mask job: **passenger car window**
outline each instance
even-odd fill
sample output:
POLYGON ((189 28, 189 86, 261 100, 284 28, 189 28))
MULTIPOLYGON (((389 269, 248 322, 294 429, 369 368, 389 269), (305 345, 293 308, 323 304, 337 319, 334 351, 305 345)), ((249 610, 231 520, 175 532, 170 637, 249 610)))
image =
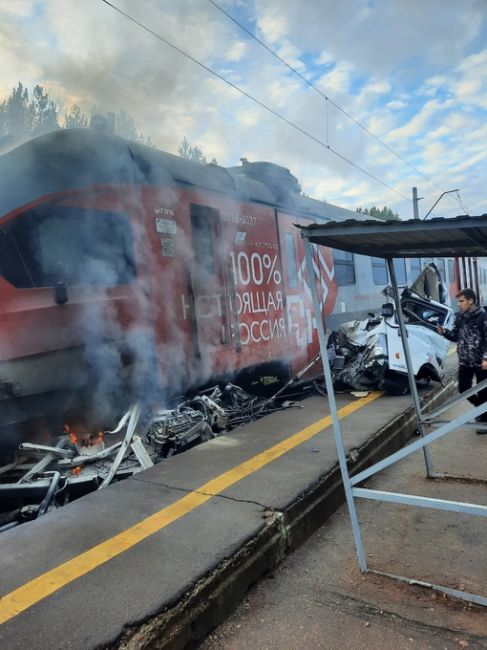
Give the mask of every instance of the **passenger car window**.
POLYGON ((451 259, 448 260, 448 264, 449 282, 451 283, 453 282, 455 278, 454 265, 454 261, 451 259))
POLYGON ((336 281, 339 286, 349 285, 353 285, 356 281, 355 275, 354 258, 353 254, 345 251, 333 249, 334 264, 336 281))
POLYGON ((446 281, 446 269, 445 260, 441 258, 437 258, 436 261, 436 265, 443 280, 444 281, 446 281))
POLYGON ((371 258, 372 270, 374 284, 379 285, 387 285, 388 281, 388 276, 387 265, 386 260, 382 258, 373 257, 371 258))
POLYGON ((397 284, 402 285, 406 285, 407 283, 406 268, 405 259, 401 258, 393 260, 394 269, 396 277, 397 284))
POLYGON ((411 258, 410 261, 410 265, 411 281, 413 281, 418 277, 421 272, 421 259, 419 258, 411 258))

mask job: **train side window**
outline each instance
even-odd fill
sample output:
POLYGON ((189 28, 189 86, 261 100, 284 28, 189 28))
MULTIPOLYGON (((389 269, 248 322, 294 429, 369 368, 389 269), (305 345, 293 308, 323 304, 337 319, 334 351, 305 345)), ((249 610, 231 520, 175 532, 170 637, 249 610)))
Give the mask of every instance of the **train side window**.
POLYGON ((298 273, 297 262, 294 238, 291 233, 284 233, 284 238, 286 262, 288 284, 290 288, 296 288, 298 284, 298 273))
POLYGON ((454 261, 451 259, 449 259, 448 262, 448 267, 449 281, 450 283, 454 282, 455 277, 454 268, 454 261))
POLYGON ((373 279, 374 284, 379 285, 387 285, 388 281, 388 276, 387 265, 386 260, 382 258, 372 257, 371 259, 373 279))
POLYGON ((446 282, 446 269, 445 260, 442 258, 437 258, 436 261, 436 265, 443 281, 446 282))
POLYGON ((407 285, 406 264, 404 258, 395 258, 393 262, 396 279, 398 285, 407 285))
POLYGON ((335 249, 333 249, 334 264, 336 281, 339 286, 349 285, 353 285, 356 281, 354 261, 354 257, 352 253, 335 249))
POLYGON ((2 229, 0 233, 0 275, 6 279, 12 285, 19 288, 29 288, 37 286, 33 276, 38 277, 37 268, 33 269, 33 261, 30 256, 26 256, 25 246, 24 242, 14 237, 12 227, 9 226, 2 229))
POLYGON ((6 227, 2 233, 0 251, 3 260, 2 273, 6 280, 17 288, 50 287, 55 285, 61 273, 64 280, 70 285, 90 285, 113 286, 133 282, 136 274, 131 230, 128 216, 121 213, 102 210, 51 205, 38 208, 22 215, 6 227))
POLYGON ((421 259, 419 258, 411 258, 410 261, 410 266, 411 280, 413 281, 418 277, 421 272, 421 259))

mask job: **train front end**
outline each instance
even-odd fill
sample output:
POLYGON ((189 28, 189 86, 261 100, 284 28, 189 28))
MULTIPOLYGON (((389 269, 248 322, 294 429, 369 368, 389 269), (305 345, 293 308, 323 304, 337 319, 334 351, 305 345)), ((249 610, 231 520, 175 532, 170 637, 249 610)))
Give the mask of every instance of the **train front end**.
MULTIPOLYGON (((47 438, 61 432, 66 420, 89 421, 95 399, 97 416, 108 422, 113 415, 113 405, 127 389, 135 356, 126 330, 137 331, 133 321, 139 320, 143 338, 143 311, 138 290, 132 217, 133 199, 128 181, 123 194, 102 178, 92 164, 96 143, 92 135, 73 132, 50 134, 29 142, 0 158, 0 452, 3 456, 21 440, 34 436, 47 438)), ((128 176, 124 169, 118 179, 128 176)))

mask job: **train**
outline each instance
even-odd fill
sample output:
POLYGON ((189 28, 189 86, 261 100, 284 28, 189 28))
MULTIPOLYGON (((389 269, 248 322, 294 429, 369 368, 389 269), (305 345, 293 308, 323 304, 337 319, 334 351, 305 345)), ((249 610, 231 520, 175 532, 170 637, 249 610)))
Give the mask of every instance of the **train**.
MULTIPOLYGON (((0 157, 0 441, 14 441, 28 427, 51 432, 69 417, 102 426, 135 399, 141 399, 149 408, 210 382, 229 380, 267 395, 309 364, 308 378, 320 373, 319 364, 311 364, 319 349, 302 244, 297 226, 313 222, 367 218, 362 214, 304 196, 298 181, 287 168, 268 162, 250 162, 243 157, 239 166, 225 168, 214 164, 204 165, 104 132, 88 129, 64 129, 34 138, 0 157)), ((346 320, 360 318, 379 307, 388 277, 384 260, 318 247, 313 254, 321 309, 327 328, 333 329, 346 320)), ((485 292, 487 273, 478 260, 435 260, 452 296, 467 283, 485 292)), ((405 285, 413 279, 427 260, 395 260, 398 283, 405 285)))

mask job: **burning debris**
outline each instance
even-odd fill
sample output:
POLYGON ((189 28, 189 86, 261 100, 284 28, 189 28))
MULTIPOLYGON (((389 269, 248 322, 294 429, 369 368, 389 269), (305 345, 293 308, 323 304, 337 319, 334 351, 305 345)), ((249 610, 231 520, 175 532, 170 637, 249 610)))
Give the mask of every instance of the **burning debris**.
POLYGON ((2 506, 0 517, 0 532, 37 518, 91 491, 104 488, 115 480, 121 480, 146 469, 161 461, 274 410, 291 406, 293 402, 285 402, 277 407, 273 398, 265 400, 247 393, 239 387, 229 383, 223 388, 217 386, 202 392, 172 409, 166 409, 155 412, 145 426, 141 423, 141 408, 139 402, 132 406, 112 431, 92 433, 85 426, 66 424, 62 435, 51 445, 27 442, 21 443, 12 462, 0 468, 0 499, 2 506))

